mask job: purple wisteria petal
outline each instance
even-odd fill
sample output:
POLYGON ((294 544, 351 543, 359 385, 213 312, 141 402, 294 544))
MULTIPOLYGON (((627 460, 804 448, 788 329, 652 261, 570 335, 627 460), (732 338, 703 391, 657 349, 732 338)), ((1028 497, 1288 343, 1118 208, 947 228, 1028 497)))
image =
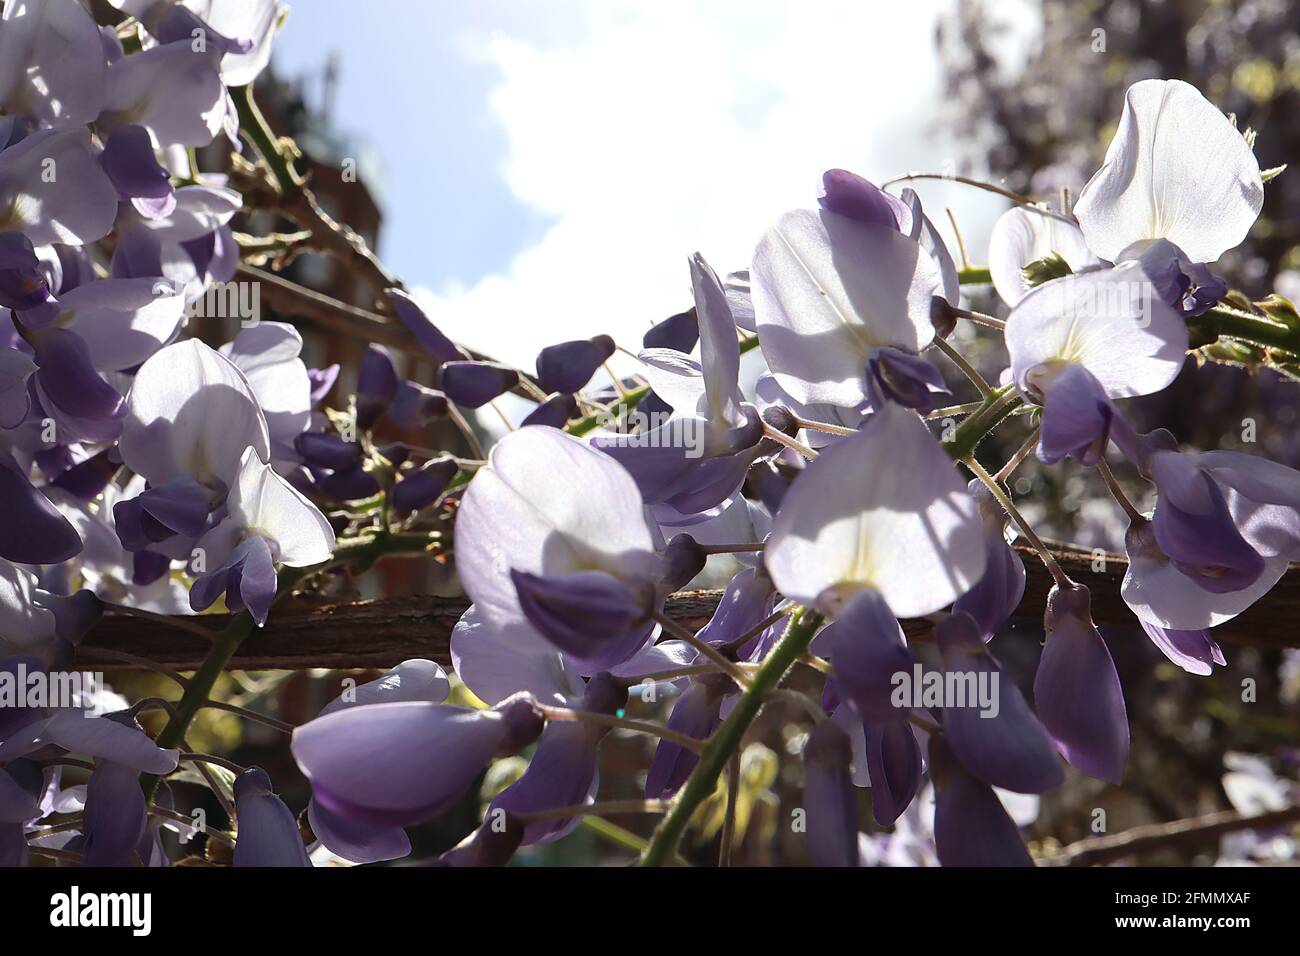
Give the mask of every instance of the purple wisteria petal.
POLYGON ((6 456, 0 455, 0 557, 10 561, 35 564, 56 564, 75 556, 82 550, 82 541, 75 528, 41 491, 35 488, 27 477, 6 456))
POLYGON ((821 193, 817 199, 822 208, 858 222, 873 224, 906 233, 911 232, 912 222, 911 210, 899 199, 881 190, 863 177, 842 169, 831 169, 823 172, 821 193))
POLYGON ((115 128, 108 136, 103 151, 100 155, 100 163, 117 190, 120 199, 127 200, 138 198, 156 200, 170 199, 170 207, 156 211, 165 216, 176 206, 169 173, 157 160, 149 133, 141 126, 128 125, 115 128))
POLYGON ((852 702, 864 719, 874 721, 906 719, 908 708, 896 706, 892 700, 895 689, 894 674, 911 675, 916 661, 906 644, 900 624, 878 591, 863 589, 851 600, 818 638, 819 645, 831 659, 839 691, 852 702))
POLYGON ((822 721, 813 728, 804 747, 803 756, 804 770, 803 807, 805 812, 806 840, 810 860, 816 867, 851 867, 859 865, 857 800, 850 773, 852 749, 848 735, 832 721, 822 721))
POLYGON ((732 643, 763 621, 769 615, 773 588, 770 578, 753 568, 746 568, 735 575, 729 582, 719 603, 710 619, 696 634, 698 639, 714 646, 732 643))
POLYGON ((325 367, 308 369, 308 376, 311 383, 311 391, 310 395, 313 406, 320 402, 329 392, 337 380, 341 368, 337 362, 325 367))
POLYGON ((237 867, 311 867, 295 816, 273 791, 269 777, 261 768, 252 767, 243 772, 234 782, 233 791, 238 822, 238 833, 233 855, 233 865, 237 867))
POLYGON ((42 813, 40 802, 40 768, 28 761, 15 761, 8 768, 0 768, 0 823, 24 823, 40 817, 42 813), (34 780, 30 779, 29 769, 35 771, 34 780))
POLYGON ((998 867, 1033 866, 1033 862, 1016 825, 991 787, 969 775, 948 750, 941 737, 931 739, 930 761, 936 784, 934 834, 939 860, 943 866, 998 867))
POLYGON ((0 306, 19 311, 37 308, 53 301, 49 282, 30 240, 22 232, 0 232, 0 306))
MULTIPOLYGON (((497 810, 519 815, 594 802, 597 777, 597 744, 607 731, 577 722, 553 722, 547 726, 538 741, 536 750, 524 774, 492 800, 486 817, 490 820, 497 810)), ((551 842, 572 832, 581 821, 580 816, 527 824, 521 844, 526 845, 551 842)))
POLYGON ((1122 688, 1110 652, 1093 624, 1090 612, 1090 596, 1088 588, 1076 585, 1068 591, 1055 586, 1049 595, 1045 617, 1047 637, 1034 683, 1034 698, 1040 720, 1067 761, 1082 772, 1115 783, 1121 782, 1129 753, 1130 735, 1122 688))
POLYGON ((585 387, 595 373, 615 352, 615 342, 609 335, 600 335, 590 339, 569 341, 543 348, 536 358, 537 380, 546 392, 575 393, 585 387))
POLYGON ((383 346, 369 345, 359 367, 357 383, 357 426, 364 430, 371 428, 395 397, 400 383, 391 354, 383 346))
POLYGON ((977 584, 954 602, 952 612, 969 614, 976 622, 986 642, 992 639, 1018 607, 1024 595, 1026 584, 1026 573, 1022 559, 1006 542, 1005 531, 1008 519, 1006 513, 982 481, 975 479, 970 482, 968 489, 977 502, 983 528, 986 557, 986 571, 977 584))
POLYGON ((195 580, 190 593, 190 606, 195 612, 205 610, 224 592, 227 606, 233 613, 247 608, 259 627, 264 626, 276 593, 277 578, 269 543, 260 535, 253 535, 240 544, 218 568, 200 576, 195 580))
POLYGON ((520 607, 525 617, 548 640, 561 650, 580 659, 592 659, 600 655, 604 647, 644 624, 649 614, 648 593, 637 594, 624 583, 604 571, 581 571, 569 574, 544 577, 513 569, 510 576, 517 590, 520 607))
POLYGON ((315 836, 332 854, 355 864, 363 864, 403 858, 411 854, 411 843, 405 831, 400 827, 376 826, 351 820, 334 813, 313 799, 307 809, 308 821, 315 836))
POLYGON ((1053 464, 1070 455, 1087 467, 1098 462, 1108 446, 1112 424, 1120 416, 1097 379, 1083 366, 1070 364, 1058 368, 1050 378, 1031 373, 1028 379, 1032 388, 1040 389, 1043 398, 1042 427, 1037 456, 1045 463, 1053 464))
POLYGON ((84 841, 82 852, 84 865, 95 867, 121 867, 133 865, 136 848, 145 834, 147 822, 145 797, 140 785, 138 772, 133 768, 108 760, 99 760, 90 778, 87 790, 83 827, 84 841))
POLYGON ((416 339, 424 350, 438 363, 458 361, 468 358, 464 352, 450 339, 437 328, 411 296, 401 290, 394 288, 386 291, 387 299, 397 317, 416 339))
POLYGON ((866 765, 870 782, 873 817, 880 826, 891 826, 913 801, 921 784, 923 765, 920 747, 910 723, 902 720, 887 720, 874 722, 863 722, 866 765))
MULTIPOLYGON (((110 273, 113 278, 156 278, 165 275, 162 260, 162 245, 157 232, 148 229, 125 227, 118 230, 118 240, 110 266, 110 273)), ((24 317, 25 324, 29 324, 24 317)))
POLYGON ((450 686, 443 668, 435 662, 424 659, 412 659, 403 662, 389 670, 384 676, 354 688, 350 694, 345 692, 322 708, 320 716, 344 709, 382 703, 409 701, 424 701, 439 703, 445 700, 449 692, 450 686))
POLYGON ((955 700, 943 709, 943 729, 953 753, 973 776, 990 785, 1021 793, 1043 793, 1064 783, 1064 771, 1051 738, 1031 711, 1022 694, 985 647, 978 626, 972 617, 957 613, 943 620, 935 627, 935 639, 941 654, 945 675, 964 681, 968 691, 965 706, 956 706, 955 700), (982 682, 992 691, 992 705, 985 711, 973 692, 982 682))
POLYGON ((1167 629, 1140 619, 1143 629, 1158 649, 1171 661, 1189 673, 1204 676, 1211 674, 1215 664, 1226 666, 1226 660, 1219 646, 1208 629, 1192 630, 1167 629))
POLYGON ((429 461, 418 470, 404 473, 389 494, 390 507, 399 515, 405 515, 431 505, 439 499, 459 470, 458 462, 449 457, 440 457, 429 461))
POLYGON ((454 361, 443 364, 440 381, 444 394, 459 405, 469 408, 479 408, 518 385, 519 373, 515 370, 493 362, 454 361))
POLYGON ((117 502, 113 507, 114 525, 124 547, 131 551, 141 550, 152 544, 164 541, 177 534, 196 538, 204 529, 211 507, 210 492, 187 475, 180 475, 156 487, 149 488, 134 498, 117 502))
POLYGON ((936 399, 951 399, 952 394, 946 385, 941 372, 925 358, 891 347, 886 347, 877 350, 870 358, 868 364, 870 377, 868 388, 873 405, 878 405, 880 399, 892 401, 927 415, 936 405, 936 399))
POLYGON ((1155 459, 1155 477, 1160 493, 1152 521, 1156 542, 1181 572, 1190 577, 1203 589, 1217 593, 1235 592, 1250 587, 1263 574, 1266 564, 1265 558, 1247 542, 1239 531, 1222 490, 1209 476, 1200 471, 1174 473, 1175 466, 1192 465, 1186 457, 1175 455, 1157 455, 1155 459))
POLYGON ((294 448, 307 465, 326 469, 339 470, 345 469, 357 464, 362 460, 364 452, 359 442, 348 441, 335 434, 329 433, 303 432, 294 439, 294 448))
POLYGON ((317 718, 295 730, 291 746, 296 761, 312 785, 314 798, 324 807, 347 819, 382 826, 404 826, 434 817, 456 803, 492 757, 512 753, 535 740, 542 730, 542 720, 528 700, 516 697, 486 712, 424 702, 401 702, 346 709, 317 718))
POLYGON ((85 754, 126 767, 135 773, 167 774, 176 769, 179 753, 176 749, 160 748, 143 732, 138 723, 126 720, 123 715, 88 716, 83 710, 59 710, 46 722, 41 739, 72 752, 85 754))
POLYGON ((36 394, 43 408, 54 420, 61 441, 109 441, 121 435, 127 407, 121 394, 100 376, 95 367, 88 344, 77 334, 62 328, 50 328, 41 332, 35 348, 34 360, 38 368, 33 380, 36 394))
MULTIPOLYGON (((668 728, 680 734, 703 741, 708 738, 721 723, 719 704, 728 687, 733 686, 729 680, 717 680, 710 676, 693 682, 674 704, 667 723, 668 728)), ((645 792, 646 799, 658 799, 673 795, 684 783, 698 763, 698 755, 671 741, 660 740, 646 777, 645 792)))

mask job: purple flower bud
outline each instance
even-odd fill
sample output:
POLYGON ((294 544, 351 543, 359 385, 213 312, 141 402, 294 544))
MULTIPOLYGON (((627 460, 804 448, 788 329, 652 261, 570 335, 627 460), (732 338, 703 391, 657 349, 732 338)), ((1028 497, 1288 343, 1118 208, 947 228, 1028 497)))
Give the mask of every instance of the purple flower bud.
POLYGON ((996 867, 1033 866, 1033 862, 1017 827, 990 786, 971 776, 953 756, 942 736, 934 736, 930 742, 930 764, 936 787, 934 830, 936 849, 942 866, 996 867))
POLYGON ((83 828, 84 840, 82 853, 84 865, 98 867, 123 867, 132 865, 136 849, 145 833, 147 821, 145 796, 140 786, 138 770, 110 760, 99 760, 87 786, 83 828))
POLYGON ((852 747, 848 735, 832 721, 822 721, 813 728, 804 747, 804 808, 806 815, 806 835, 809 858, 815 866, 855 867, 861 862, 858 846, 858 812, 855 792, 850 773, 852 747))
POLYGON ((862 177, 843 169, 830 169, 823 173, 823 188, 817 199, 822 208, 862 223, 874 224, 905 233, 911 230, 911 212, 902 201, 884 192, 862 177))
POLYGON ((359 442, 346 440, 335 434, 320 432, 304 432, 295 437, 293 444, 295 449, 305 464, 314 467, 335 470, 347 469, 361 461, 364 452, 359 442))
POLYGON ((663 553, 664 572, 663 579, 663 589, 670 593, 681 589, 702 571, 707 561, 707 554, 691 535, 684 533, 674 535, 663 553))
POLYGON ((133 553, 132 572, 132 583, 142 587, 146 587, 154 583, 170 571, 171 560, 165 555, 150 550, 141 550, 133 553))
POLYGON ((543 348, 536 359, 537 379, 547 392, 576 393, 586 385, 599 367, 612 356, 615 350, 614 340, 609 335, 600 335, 590 339, 570 341, 543 348))
POLYGON ((985 710, 969 695, 965 706, 946 706, 943 711, 943 728, 953 752, 972 775, 990 785, 1022 793, 1043 793, 1062 784, 1065 776, 1053 743, 1017 688, 986 649, 977 625, 972 617, 957 612, 936 625, 935 634, 945 675, 965 681, 969 689, 983 682, 994 694, 992 707, 985 710))
POLYGON ((459 405, 469 408, 479 408, 518 385, 519 376, 516 370, 492 362, 452 361, 443 364, 440 381, 444 394, 459 405))
POLYGON ((75 644, 97 624, 103 614, 103 604, 93 591, 84 588, 70 595, 55 594, 39 589, 33 592, 33 604, 52 613, 55 619, 55 634, 63 640, 75 644))
POLYGON ((1066 591, 1057 586, 1049 593, 1045 616, 1046 640, 1034 684, 1034 697, 1040 719, 1068 763, 1088 774, 1118 784, 1122 779, 1129 749, 1130 735, 1122 689, 1111 655, 1091 619, 1089 590, 1076 584, 1066 591))
POLYGON ((529 698, 517 695, 488 710, 477 711, 421 701, 388 703, 339 710, 296 728, 291 747, 297 763, 312 784, 314 800, 344 818, 380 826, 405 826, 435 817, 457 802, 493 757, 513 754, 537 739, 544 724, 529 698))
POLYGON ((416 339, 424 350, 438 363, 453 362, 465 359, 466 355, 461 349, 437 328, 415 301, 407 293, 395 288, 386 291, 387 299, 397 317, 416 339))
POLYGON ((370 429, 387 408, 396 395, 399 379, 390 353, 381 346, 369 345, 360 365, 357 386, 357 426, 363 430, 370 429))
POLYGON ((325 475, 316 477, 315 484, 320 493, 328 498, 339 501, 353 501, 372 497, 380 491, 379 484, 372 474, 365 470, 362 462, 358 462, 351 466, 325 475))
POLYGON ((1041 434, 1038 455, 1044 463, 1053 464, 1068 456, 1072 456, 1085 466, 1095 465, 1106 450, 1113 426, 1127 427, 1096 378, 1081 365, 1070 364, 1063 367, 1053 380, 1044 397, 1041 434))
POLYGON ((459 471, 458 463, 452 457, 441 457, 429 461, 419 470, 405 473, 391 490, 389 497, 390 505, 398 515, 404 515, 421 509, 436 502, 459 471))
POLYGON ((670 349, 687 355, 693 350, 699 338, 699 327, 695 310, 691 309, 666 318, 655 325, 643 335, 643 345, 645 349, 658 348, 670 349))
POLYGON ((446 416, 448 409, 448 402, 443 393, 411 381, 403 381, 399 386, 389 411, 390 420, 400 428, 421 428, 433 420, 446 416))
POLYGON ((520 426, 541 425, 561 429, 572 419, 578 417, 579 407, 576 398, 570 394, 557 393, 551 396, 526 416, 520 426))
POLYGON ((311 867, 294 814, 273 791, 269 777, 262 769, 254 767, 243 772, 235 781, 233 790, 238 821, 238 833, 232 863, 238 867, 311 867))
POLYGON ((634 589, 606 572, 586 571, 544 577, 513 569, 510 573, 525 617, 544 637, 561 650, 578 658, 593 659, 607 646, 645 623, 649 615, 649 590, 645 588, 634 589))
POLYGON ((1018 607, 1024 595, 1026 580, 1024 565, 1017 553, 1008 545, 1004 536, 1008 516, 982 481, 975 479, 967 487, 977 503, 983 528, 986 557, 986 571, 977 584, 953 603, 953 613, 968 613, 976 622, 985 641, 989 641, 1006 622, 1018 607))

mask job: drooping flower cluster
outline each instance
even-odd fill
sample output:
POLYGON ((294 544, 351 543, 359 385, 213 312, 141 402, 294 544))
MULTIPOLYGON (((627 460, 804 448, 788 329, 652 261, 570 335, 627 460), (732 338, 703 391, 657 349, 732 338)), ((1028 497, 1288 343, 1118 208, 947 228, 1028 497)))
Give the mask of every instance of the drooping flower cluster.
POLYGON ((601 807, 600 748, 613 728, 658 735, 641 809, 667 812, 643 858, 665 860, 764 704, 799 701, 811 723, 803 750, 803 826, 813 863, 850 866, 890 853, 860 835, 857 788, 869 787, 872 818, 899 847, 916 828, 920 793, 933 792, 933 855, 945 865, 1032 863, 1006 799, 1056 789, 1068 766, 1118 784, 1130 749, 1125 699, 1111 654, 1092 620, 1088 585, 1067 578, 1002 487, 1018 459, 990 473, 974 454, 980 438, 1006 422, 1031 422, 1039 460, 1103 470, 1123 459, 1156 490, 1150 515, 1129 504, 1124 599, 1157 648, 1191 674, 1225 662, 1210 630, 1262 598, 1300 554, 1300 473, 1237 451, 1183 451, 1168 431, 1137 432, 1119 402, 1166 389, 1186 364, 1190 323, 1215 312, 1229 287, 1210 267, 1243 238, 1261 209, 1264 185, 1248 139, 1195 89, 1177 81, 1143 81, 1130 89, 1107 159, 1071 209, 1017 203, 993 229, 987 276, 1011 312, 1005 323, 961 308, 961 271, 911 189, 896 197, 844 169, 825 172, 815 206, 784 213, 758 241, 747 270, 720 277, 697 253, 688 263, 695 305, 646 334, 638 373, 607 406, 584 390, 617 351, 608 335, 543 348, 532 374, 469 353, 442 334, 409 294, 384 282, 376 305, 421 348, 439 387, 403 378, 386 348, 370 346, 341 409, 323 406, 340 369, 308 369, 295 327, 254 317, 216 349, 187 327, 192 305, 235 277, 242 251, 231 223, 246 197, 194 165, 189 151, 240 131, 232 89, 248 86, 265 64, 284 12, 275 0, 119 0, 120 23, 101 26, 78 0, 8 0, 0 27, 0 303, 12 319, 0 363, 0 678, 63 673, 104 607, 181 616, 224 606, 235 630, 263 625, 294 581, 397 551, 450 555, 471 605, 450 638, 458 694, 438 663, 415 659, 339 696, 292 733, 291 754, 310 785, 311 848, 265 772, 187 753, 186 726, 213 686, 198 674, 180 701, 126 702, 101 686, 70 699, 0 707, 0 864, 25 864, 33 854, 100 865, 167 864, 162 828, 193 832, 158 779, 194 761, 230 812, 234 865, 307 865, 319 858, 368 864, 409 855, 408 828, 455 807, 496 758, 531 753, 526 769, 491 797, 480 825, 436 865, 502 865, 521 847, 559 840, 601 807), (514 391, 536 407, 480 461, 379 440, 382 426, 417 431, 514 391), (1055 583, 1043 611, 1046 639, 1029 696, 1003 670, 990 645, 1022 603, 1027 578, 1008 526, 1039 547, 1055 583), (698 632, 672 618, 669 598, 724 551, 742 563, 698 632), (1002 328, 1010 365, 995 388, 973 371, 947 339, 963 318, 1002 328), (638 696, 661 687, 674 700, 663 725, 627 715, 638 696), (797 661, 825 675, 819 698, 777 686, 797 661), (957 392, 934 355, 965 371, 979 400, 949 407, 957 392), (172 713, 159 742, 143 732, 140 714, 159 707, 172 713), (89 783, 64 787, 62 771, 90 759, 89 783), (422 521, 450 499, 453 534, 422 521), (747 391, 741 363, 762 361, 756 387, 747 391))

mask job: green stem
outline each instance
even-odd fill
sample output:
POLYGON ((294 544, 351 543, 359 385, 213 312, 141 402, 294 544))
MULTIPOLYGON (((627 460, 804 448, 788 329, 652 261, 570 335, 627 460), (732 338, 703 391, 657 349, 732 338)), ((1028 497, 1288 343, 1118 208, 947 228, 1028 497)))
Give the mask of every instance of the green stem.
POLYGON ((986 398, 982 408, 968 417, 956 428, 952 438, 944 443, 948 454, 955 460, 961 460, 972 456, 977 445, 1003 421, 1018 410, 1024 404, 1022 398, 1015 393, 1014 385, 1008 385, 993 390, 986 398))
POLYGON ((1188 325, 1194 336, 1212 340, 1220 335, 1245 341, 1264 348, 1280 349, 1300 356, 1300 328, 1273 321, 1266 317, 1220 305, 1207 311, 1203 315, 1187 319, 1188 325))
POLYGON ((959 283, 962 285, 972 285, 989 284, 992 282, 990 269, 986 267, 969 267, 958 270, 959 283))
MULTIPOLYGON (((194 718, 207 701, 213 687, 242 641, 252 633, 255 626, 251 616, 246 613, 238 616, 214 638, 212 647, 199 669, 189 681, 180 700, 175 706, 175 711, 156 740, 159 748, 179 748, 194 718)), ((147 799, 151 799, 160 779, 158 775, 144 775, 141 782, 147 799)))
POLYGON ((768 692, 777 686, 797 659, 805 653, 822 620, 821 615, 805 608, 794 614, 784 634, 755 673, 751 685, 742 695, 729 716, 705 744, 698 765, 674 802, 673 806, 655 831, 640 861, 643 866, 662 866, 673 857, 684 830, 697 809, 715 790, 718 779, 732 755, 737 751, 749 726, 761 708, 768 692))
POLYGON ((249 84, 229 90, 236 107, 241 132, 252 142, 267 164, 281 193, 286 194, 300 189, 303 182, 292 165, 292 159, 288 156, 255 102, 252 85, 249 84))

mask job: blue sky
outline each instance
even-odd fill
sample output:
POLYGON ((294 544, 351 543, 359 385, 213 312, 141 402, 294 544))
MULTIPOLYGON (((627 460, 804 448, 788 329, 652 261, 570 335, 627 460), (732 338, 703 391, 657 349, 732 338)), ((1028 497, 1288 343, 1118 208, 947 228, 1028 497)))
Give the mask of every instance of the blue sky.
MULTIPOLYGON (((330 50, 339 52, 341 69, 333 110, 336 125, 361 137, 379 155, 386 220, 380 251, 450 335, 526 367, 544 344, 606 332, 633 348, 647 326, 689 304, 688 255, 699 249, 720 272, 743 268, 763 228, 788 208, 813 205, 821 170, 842 165, 878 181, 906 169, 942 169, 951 164, 955 147, 936 126, 941 104, 932 44, 934 17, 950 0, 912 0, 908 3, 640 0, 479 0, 475 3, 299 0, 275 47, 275 63, 284 75, 318 74, 330 50)), ((952 205, 977 260, 982 260, 986 231, 1005 203, 960 187, 941 184, 918 187, 936 223, 952 205)))

